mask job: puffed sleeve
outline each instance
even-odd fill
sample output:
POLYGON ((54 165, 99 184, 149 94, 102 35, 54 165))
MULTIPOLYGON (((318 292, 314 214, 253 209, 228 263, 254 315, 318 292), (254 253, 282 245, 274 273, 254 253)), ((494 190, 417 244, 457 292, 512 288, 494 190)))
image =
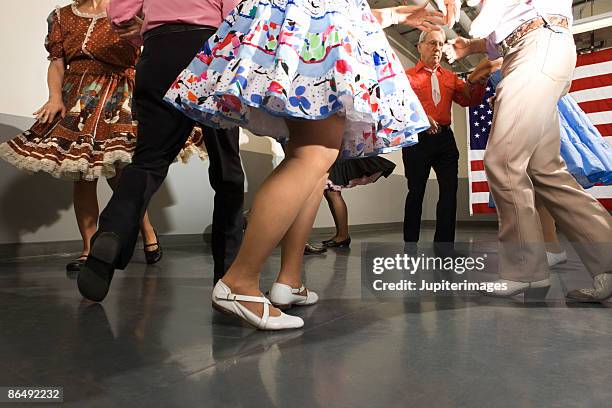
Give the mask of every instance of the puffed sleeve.
POLYGON ((48 57, 49 60, 53 60, 62 58, 66 58, 65 57, 63 46, 63 40, 61 28, 60 23, 60 14, 59 9, 55 9, 57 10, 52 11, 47 20, 48 26, 48 33, 45 40, 45 47, 49 54, 48 57))

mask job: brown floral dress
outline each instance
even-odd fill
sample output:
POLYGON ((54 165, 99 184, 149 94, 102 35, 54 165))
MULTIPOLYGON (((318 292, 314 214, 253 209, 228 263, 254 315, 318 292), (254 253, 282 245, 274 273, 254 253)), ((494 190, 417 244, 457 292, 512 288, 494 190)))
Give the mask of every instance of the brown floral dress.
MULTIPOLYGON (((122 39, 114 32, 105 14, 92 15, 80 12, 74 4, 54 10, 48 18, 49 29, 45 44, 50 60, 63 59, 66 65, 62 93, 67 112, 63 119, 58 115, 52 123, 36 123, 27 131, 0 145, 0 157, 21 169, 31 172, 45 171, 58 178, 94 180, 101 176, 110 178, 115 175, 116 167, 121 167, 130 162, 136 145, 136 123, 131 110, 131 99, 134 86, 134 66, 141 51, 129 42, 122 39)), ((194 132, 179 157, 185 161, 194 151, 205 159, 202 132, 194 132)))

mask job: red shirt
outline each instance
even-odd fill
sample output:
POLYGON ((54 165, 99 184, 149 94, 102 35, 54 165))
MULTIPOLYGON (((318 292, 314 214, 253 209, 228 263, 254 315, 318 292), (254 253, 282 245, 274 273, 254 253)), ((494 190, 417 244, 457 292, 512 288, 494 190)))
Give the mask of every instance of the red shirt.
POLYGON ((415 67, 406 70, 407 75, 413 89, 421 103, 426 113, 441 125, 450 125, 451 121, 451 109, 453 101, 464 107, 477 105, 481 103, 483 97, 485 92, 485 85, 476 84, 471 86, 461 79, 454 73, 439 66, 436 73, 440 87, 441 99, 438 105, 435 107, 432 97, 431 77, 432 73, 426 70, 423 62, 419 61, 415 67), (464 90, 467 85, 469 92, 469 97, 465 96, 464 90))

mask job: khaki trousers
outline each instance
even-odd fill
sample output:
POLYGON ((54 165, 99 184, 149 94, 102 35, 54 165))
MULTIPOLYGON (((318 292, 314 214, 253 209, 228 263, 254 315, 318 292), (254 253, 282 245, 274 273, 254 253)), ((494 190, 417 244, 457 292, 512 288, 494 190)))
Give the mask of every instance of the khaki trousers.
POLYGON ((557 33, 548 28, 542 27, 525 36, 506 56, 502 67, 503 79, 497 87, 493 123, 484 159, 486 173, 498 212, 500 251, 499 265, 501 277, 508 280, 528 282, 544 279, 549 276, 541 226, 536 206, 543 205, 550 211, 560 229, 572 243, 592 276, 612 271, 612 217, 599 202, 583 190, 569 173, 560 155, 560 129, 557 105, 559 98, 568 91, 576 61, 576 51, 572 36, 568 33, 557 33))

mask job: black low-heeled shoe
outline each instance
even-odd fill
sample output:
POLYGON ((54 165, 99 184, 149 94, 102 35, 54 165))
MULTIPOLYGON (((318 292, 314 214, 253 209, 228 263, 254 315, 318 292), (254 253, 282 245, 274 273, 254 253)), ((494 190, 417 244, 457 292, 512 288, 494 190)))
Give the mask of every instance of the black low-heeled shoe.
POLYGON ((81 256, 73 260, 66 265, 66 271, 74 272, 78 272, 80 270, 80 266, 84 264, 86 259, 87 259, 87 255, 81 255, 81 256))
POLYGON ((71 279, 75 279, 76 278, 81 267, 85 262, 87 258, 87 255, 81 255, 81 256, 73 260, 66 265, 66 273, 67 277, 71 279))
POLYGON ((327 248, 323 246, 315 245, 308 243, 306 243, 304 251, 305 256, 306 255, 318 255, 327 252, 327 248))
POLYGON ((322 242, 322 245, 328 248, 340 248, 349 247, 351 243, 351 239, 350 237, 345 240, 341 241, 336 241, 332 239, 331 240, 327 240, 322 242))
POLYGON ((97 302, 104 300, 109 290, 112 279, 114 275, 115 264, 120 254, 121 248, 120 239, 115 233, 109 232, 97 232, 92 239, 92 245, 89 256, 85 262, 81 267, 77 277, 77 285, 79 290, 83 297, 92 301, 97 302))
POLYGON ((147 264, 154 264, 158 262, 162 259, 163 255, 163 251, 161 246, 157 237, 157 233, 154 231, 156 238, 156 242, 149 244, 144 244, 144 251, 145 259, 147 264), (154 246, 158 247, 153 250, 149 251, 146 249, 154 246))

